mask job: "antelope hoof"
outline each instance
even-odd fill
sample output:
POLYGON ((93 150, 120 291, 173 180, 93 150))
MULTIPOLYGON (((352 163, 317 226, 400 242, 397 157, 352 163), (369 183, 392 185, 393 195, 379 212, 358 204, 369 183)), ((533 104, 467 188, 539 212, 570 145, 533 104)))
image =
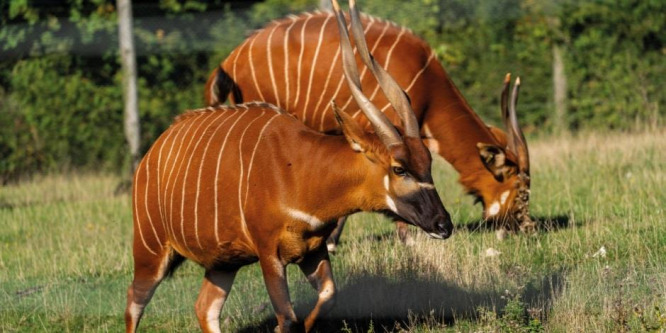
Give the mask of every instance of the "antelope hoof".
POLYGON ((336 244, 334 243, 327 243, 326 246, 329 253, 335 253, 337 248, 336 244))
POLYGON ((532 221, 528 221, 530 222, 524 222, 519 225, 519 229, 524 233, 528 235, 532 235, 536 234, 536 223, 532 221))
POLYGON ((291 332, 298 333, 305 332, 305 328, 303 324, 299 323, 295 323, 290 321, 286 321, 282 326, 284 327, 280 327, 280 325, 276 326, 274 330, 275 333, 293 333, 291 332))

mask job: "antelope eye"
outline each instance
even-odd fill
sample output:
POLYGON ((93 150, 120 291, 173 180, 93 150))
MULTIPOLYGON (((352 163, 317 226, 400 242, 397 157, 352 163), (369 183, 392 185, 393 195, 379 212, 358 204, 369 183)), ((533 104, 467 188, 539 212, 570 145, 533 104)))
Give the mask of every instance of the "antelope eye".
POLYGON ((406 170, 403 168, 399 166, 394 166, 392 169, 393 173, 400 176, 405 176, 406 174, 406 170))

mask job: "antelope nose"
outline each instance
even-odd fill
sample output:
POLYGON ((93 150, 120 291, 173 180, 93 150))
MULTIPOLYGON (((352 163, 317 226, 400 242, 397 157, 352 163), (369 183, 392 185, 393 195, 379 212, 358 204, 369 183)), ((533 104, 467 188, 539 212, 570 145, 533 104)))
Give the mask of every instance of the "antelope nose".
POLYGON ((439 233, 443 240, 451 236, 454 228, 452 223, 449 221, 446 223, 443 222, 438 224, 439 233))

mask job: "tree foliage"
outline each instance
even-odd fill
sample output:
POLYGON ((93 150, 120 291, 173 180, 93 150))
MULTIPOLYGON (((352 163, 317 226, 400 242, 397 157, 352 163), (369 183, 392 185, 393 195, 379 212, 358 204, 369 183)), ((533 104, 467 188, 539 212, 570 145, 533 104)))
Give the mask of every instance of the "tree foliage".
MULTIPOLYGON (((557 44, 564 53, 569 101, 566 123, 571 130, 588 128, 629 129, 647 125, 660 126, 664 115, 666 68, 666 1, 610 0, 561 1, 529 0, 414 0, 363 0, 359 4, 364 11, 408 27, 428 41, 451 76, 474 109, 489 123, 499 124, 499 94, 504 73, 511 72, 524 80, 519 109, 521 121, 529 133, 551 130, 553 117, 552 47, 557 44)), ((115 0, 36 2, 21 0, 2 0, 0 4, 0 124, 0 174, 4 181, 29 172, 67 168, 104 168, 117 171, 127 160, 122 128, 122 100, 115 0)), ((202 106, 202 89, 208 73, 253 30, 287 14, 313 10, 321 3, 317 0, 268 0, 261 2, 185 0, 134 1, 135 32, 139 81, 139 103, 144 149, 169 125, 173 116, 185 110, 202 106)))

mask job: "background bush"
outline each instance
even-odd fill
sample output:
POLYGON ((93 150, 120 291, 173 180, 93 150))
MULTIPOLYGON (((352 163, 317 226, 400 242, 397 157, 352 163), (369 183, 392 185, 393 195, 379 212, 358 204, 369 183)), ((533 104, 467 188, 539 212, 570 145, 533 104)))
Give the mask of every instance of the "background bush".
MULTIPOLYGON (((364 0, 359 3, 365 11, 409 27, 429 42, 455 82, 476 111, 489 123, 499 123, 499 92, 504 74, 509 71, 523 78, 519 116, 528 134, 551 132, 556 124, 553 109, 552 48, 556 45, 562 49, 567 81, 567 111, 564 125, 566 130, 597 129, 631 129, 661 126, 664 113, 666 74, 666 1, 608 0, 563 1, 529 0, 439 0, 364 0)), ((122 124, 122 101, 115 1, 106 0, 45 2, 36 5, 26 0, 1 1, 0 54, 0 173, 3 182, 37 171, 61 170, 65 168, 119 170, 128 162, 122 124)), ((170 123, 173 117, 184 110, 202 106, 203 86, 209 72, 254 29, 289 13, 316 9, 321 1, 311 0, 223 1, 163 0, 134 2, 135 40, 138 55, 139 103, 144 151, 170 123)))

